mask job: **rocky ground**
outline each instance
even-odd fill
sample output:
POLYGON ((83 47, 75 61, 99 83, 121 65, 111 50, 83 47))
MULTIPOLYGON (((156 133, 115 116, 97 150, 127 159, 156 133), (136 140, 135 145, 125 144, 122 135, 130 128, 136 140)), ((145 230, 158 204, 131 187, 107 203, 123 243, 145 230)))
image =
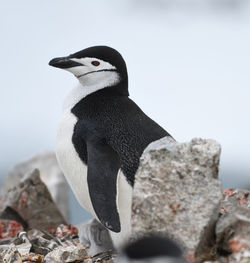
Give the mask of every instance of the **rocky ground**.
MULTIPOLYGON (((212 140, 193 139, 190 143, 177 143, 167 139, 163 139, 150 145, 143 154, 140 166, 136 175, 136 181, 133 194, 132 217, 132 241, 136 240, 153 233, 159 236, 165 236, 177 243, 183 251, 185 259, 171 257, 158 262, 181 262, 234 263, 238 262, 250 263, 250 192, 246 190, 232 189, 222 189, 218 176, 220 152, 220 145, 212 140)), ((53 153, 43 155, 39 155, 16 167, 11 171, 5 182, 0 201, 0 263, 43 262, 124 262, 147 262, 143 260, 134 259, 120 251, 117 256, 111 253, 113 247, 107 231, 96 221, 85 222, 76 227, 67 223, 68 213, 68 202, 63 203, 59 195, 64 193, 55 185, 68 189, 57 165, 53 153), (41 178, 39 170, 43 171, 41 178), (46 169, 42 167, 45 162, 46 169)), ((149 249, 155 247, 157 243, 149 244, 149 249)))
MULTIPOLYGON (((9 189, 1 199, 0 206, 0 262, 8 263, 35 262, 49 262, 53 263, 66 262, 110 262, 112 256, 109 250, 91 257, 88 253, 88 232, 84 228, 89 227, 89 223, 82 225, 81 230, 86 239, 85 245, 81 243, 78 234, 78 229, 70 224, 68 225, 52 198, 48 189, 40 177, 39 170, 35 169, 32 173, 22 178, 20 183, 14 187, 9 189)), ((91 223, 93 233, 94 223, 91 223)))

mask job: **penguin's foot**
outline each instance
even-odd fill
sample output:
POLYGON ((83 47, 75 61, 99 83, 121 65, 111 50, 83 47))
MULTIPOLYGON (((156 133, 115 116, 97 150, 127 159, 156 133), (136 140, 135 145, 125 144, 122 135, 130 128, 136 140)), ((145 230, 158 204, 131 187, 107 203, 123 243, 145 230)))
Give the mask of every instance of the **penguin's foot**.
POLYGON ((97 254, 92 257, 92 262, 95 263, 100 263, 105 262, 112 259, 114 256, 113 251, 111 250, 107 250, 109 251, 102 252, 97 254))

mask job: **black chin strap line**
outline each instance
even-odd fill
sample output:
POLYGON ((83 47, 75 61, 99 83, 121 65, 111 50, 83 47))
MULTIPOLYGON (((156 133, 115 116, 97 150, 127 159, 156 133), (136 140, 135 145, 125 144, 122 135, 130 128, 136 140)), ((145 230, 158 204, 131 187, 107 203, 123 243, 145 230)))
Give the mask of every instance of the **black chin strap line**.
POLYGON ((92 71, 82 74, 78 76, 75 77, 80 78, 89 74, 95 73, 98 72, 107 72, 105 71, 110 72, 117 72, 117 70, 115 69, 101 69, 103 70, 92 71))

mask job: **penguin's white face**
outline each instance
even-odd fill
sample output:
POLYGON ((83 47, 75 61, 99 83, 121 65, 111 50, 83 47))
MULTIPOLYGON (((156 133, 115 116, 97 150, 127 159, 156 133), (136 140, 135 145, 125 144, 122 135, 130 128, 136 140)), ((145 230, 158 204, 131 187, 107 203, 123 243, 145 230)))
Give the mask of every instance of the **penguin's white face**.
POLYGON ((50 65, 63 69, 72 73, 79 81, 81 85, 77 86, 70 94, 67 98, 64 105, 65 108, 72 107, 79 101, 88 95, 97 91, 101 89, 110 87, 117 84, 120 80, 120 76, 118 72, 116 67, 107 62, 97 58, 89 57, 79 58, 64 57, 51 60, 50 65))
POLYGON ((84 77, 86 75, 91 74, 95 74, 99 72, 106 71, 115 71, 117 70, 116 67, 107 62, 104 61, 96 58, 84 57, 86 58, 72 58, 69 60, 79 63, 79 66, 69 67, 71 68, 64 68, 68 71, 72 73, 78 78, 84 77))
POLYGON ((125 62, 119 52, 112 48, 105 46, 95 46, 80 51, 65 57, 59 57, 52 59, 49 63, 49 65, 55 67, 66 70, 70 72, 79 80, 80 84, 78 87, 71 92, 71 99, 68 100, 71 107, 81 99, 99 90, 108 88, 112 87, 111 92, 120 95, 124 96, 129 96, 128 89, 128 82, 127 71, 125 62))
POLYGON ((54 66, 61 68, 70 72, 75 75, 84 87, 89 86, 89 92, 91 93, 100 89, 103 88, 114 85, 118 83, 120 79, 119 74, 116 67, 107 62, 97 58, 91 57, 78 58, 70 57, 65 57, 59 58, 54 59, 49 63, 54 66))
POLYGON ((81 84, 86 87, 89 86, 89 91, 91 87, 92 92, 96 91, 102 88, 114 85, 118 83, 119 81, 119 74, 117 71, 116 67, 107 62, 100 59, 87 57, 85 58, 71 58, 71 60, 82 65, 72 67, 70 68, 66 68, 66 70, 74 74, 78 79, 81 84))

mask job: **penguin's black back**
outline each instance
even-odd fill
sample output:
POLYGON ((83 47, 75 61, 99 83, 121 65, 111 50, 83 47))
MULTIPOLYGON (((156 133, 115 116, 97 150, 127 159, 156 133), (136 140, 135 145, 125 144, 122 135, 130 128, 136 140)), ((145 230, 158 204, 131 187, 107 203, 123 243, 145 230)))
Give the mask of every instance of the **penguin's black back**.
MULTIPOLYGON (((97 140, 103 141, 113 148, 114 151, 118 154, 120 161, 120 166, 127 179, 132 186, 134 183, 134 176, 138 168, 140 158, 145 148, 152 142, 166 136, 170 136, 168 132, 166 131, 150 118, 130 99, 126 95, 122 96, 116 92, 113 92, 112 88, 107 88, 91 94, 90 94, 75 105, 71 111, 78 119, 72 139, 74 146, 80 157, 87 164, 87 154, 86 141, 97 140)), ((114 90, 118 90, 116 86, 114 90)))

